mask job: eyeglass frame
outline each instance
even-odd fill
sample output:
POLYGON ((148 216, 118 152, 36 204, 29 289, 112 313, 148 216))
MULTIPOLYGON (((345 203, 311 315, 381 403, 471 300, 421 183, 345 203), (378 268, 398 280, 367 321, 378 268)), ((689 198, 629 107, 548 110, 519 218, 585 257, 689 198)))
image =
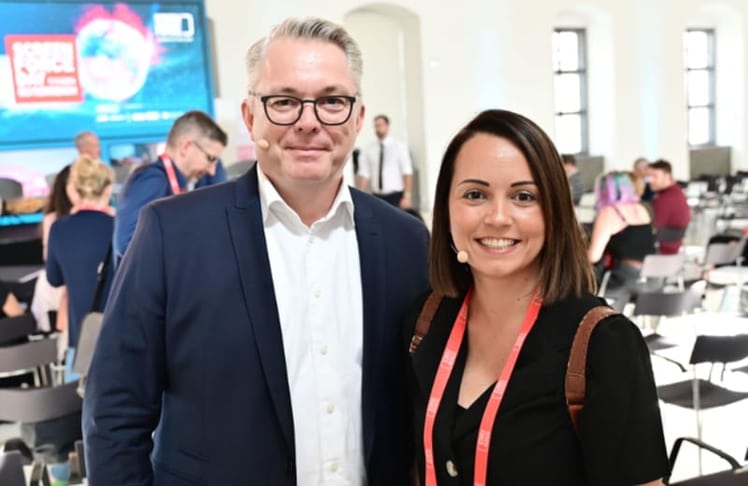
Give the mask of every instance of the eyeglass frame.
POLYGON ((302 117, 305 103, 311 103, 313 107, 313 111, 317 120, 323 125, 328 126, 339 126, 343 125, 349 121, 351 117, 355 103, 359 97, 358 93, 354 95, 326 95, 313 99, 305 99, 290 95, 262 95, 256 92, 249 91, 248 94, 257 98, 261 101, 267 119, 273 124, 279 126, 290 126, 296 124, 302 117), (323 121, 320 117, 317 104, 319 101, 331 97, 342 98, 346 99, 350 102, 348 114, 343 121, 339 122, 331 123, 323 121), (292 122, 278 123, 272 119, 268 112, 267 101, 273 98, 290 98, 298 101, 300 105, 296 118, 292 122))
POLYGON ((220 156, 214 156, 208 153, 196 140, 192 140, 192 142, 205 156, 210 165, 216 164, 220 159, 220 156))

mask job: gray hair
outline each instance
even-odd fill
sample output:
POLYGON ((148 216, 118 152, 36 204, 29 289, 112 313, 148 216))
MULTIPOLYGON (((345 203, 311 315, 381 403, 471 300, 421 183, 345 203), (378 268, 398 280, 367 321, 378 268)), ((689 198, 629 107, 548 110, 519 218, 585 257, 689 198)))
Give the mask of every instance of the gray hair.
POLYGON ((77 149, 80 151, 88 141, 91 138, 98 139, 98 136, 92 131, 82 131, 77 134, 74 138, 74 143, 77 149))
POLYGON ((276 39, 281 38, 316 40, 333 43, 342 49, 346 56, 350 68, 353 74, 357 90, 360 92, 363 67, 362 55, 358 44, 342 26, 321 18, 288 18, 272 29, 270 33, 253 44, 246 53, 245 60, 248 82, 247 90, 252 91, 256 83, 260 64, 271 42, 276 39))

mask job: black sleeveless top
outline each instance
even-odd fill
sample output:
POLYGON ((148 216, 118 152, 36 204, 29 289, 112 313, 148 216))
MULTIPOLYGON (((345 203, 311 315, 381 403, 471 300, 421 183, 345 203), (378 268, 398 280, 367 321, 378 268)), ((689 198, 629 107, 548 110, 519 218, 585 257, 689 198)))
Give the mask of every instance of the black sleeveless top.
MULTIPOLYGON (((632 260, 643 261, 646 255, 656 253, 655 244, 655 238, 651 222, 638 225, 628 225, 621 231, 611 236, 606 248, 606 252, 615 260, 630 259, 632 260)), ((626 224, 626 219, 616 206, 611 206, 626 224)))

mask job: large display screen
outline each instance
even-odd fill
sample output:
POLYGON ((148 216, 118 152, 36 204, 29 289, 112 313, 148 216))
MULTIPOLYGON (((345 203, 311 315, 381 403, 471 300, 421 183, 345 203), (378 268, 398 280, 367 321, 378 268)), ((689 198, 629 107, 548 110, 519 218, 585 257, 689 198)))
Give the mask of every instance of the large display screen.
POLYGON ((75 133, 91 129, 104 141, 132 142, 164 139, 174 119, 190 109, 198 109, 213 114, 213 87, 203 0, 157 1, 130 0, 125 2, 42 1, 38 0, 12 1, 0 0, 0 150, 57 146, 70 146, 75 133))

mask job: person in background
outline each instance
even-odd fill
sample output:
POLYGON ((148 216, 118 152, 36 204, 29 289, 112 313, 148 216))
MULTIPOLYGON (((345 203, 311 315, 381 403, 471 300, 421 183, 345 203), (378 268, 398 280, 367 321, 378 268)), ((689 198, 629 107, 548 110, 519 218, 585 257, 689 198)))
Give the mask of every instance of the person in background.
MULTIPOLYGON (((71 167, 68 186, 76 193, 75 212, 66 217, 58 218, 51 226, 45 267, 48 281, 54 287, 65 286, 69 297, 67 318, 68 326, 68 354, 66 358, 66 381, 74 381, 78 378, 71 370, 80 323, 92 304, 97 280, 97 271, 110 246, 113 228, 113 216, 109 203, 111 196, 114 174, 110 167, 99 160, 83 155, 78 157, 71 167)), ((106 302, 107 288, 106 285, 103 302, 106 302)))
POLYGON ((633 168, 633 172, 642 182, 641 186, 638 193, 640 197, 640 201, 644 203, 650 204, 654 197, 654 192, 651 187, 649 169, 649 162, 646 158, 640 157, 634 161, 633 168))
POLYGON ((114 248, 115 262, 119 262, 132 239, 141 210, 149 203, 157 199, 186 192, 205 175, 216 176, 216 164, 227 143, 227 135, 206 113, 199 111, 189 111, 175 120, 168 134, 165 151, 155 162, 139 167, 128 178, 118 197, 113 240, 114 248))
MULTIPOLYGON (((413 402, 414 441, 421 485, 604 485, 608 486, 659 485, 669 466, 648 349, 637 326, 621 315, 608 316, 594 329, 587 352, 586 393, 576 434, 564 395, 565 377, 571 344, 583 315, 604 302, 592 294, 596 288, 581 231, 577 226, 568 183, 561 160, 550 138, 533 122, 516 113, 492 109, 479 114, 453 138, 444 154, 436 186, 431 247, 431 281, 434 291, 444 296, 424 337, 411 356, 410 390, 413 402)), ((412 331, 421 308, 417 304, 407 324, 412 331)))
POLYGON ((651 217, 647 208, 641 203, 630 176, 624 172, 613 171, 602 175, 598 178, 595 188, 597 215, 593 225, 589 246, 587 251, 590 262, 596 264, 598 282, 602 279, 604 272, 603 257, 607 256, 611 261, 607 266, 610 274, 605 290, 605 296, 616 298, 625 298, 636 292, 642 264, 645 256, 656 252, 651 217))
POLYGON ((101 145, 99 137, 93 131, 84 131, 77 134, 74 139, 74 143, 79 155, 85 155, 95 160, 97 159, 101 159, 101 145))
MULTIPOLYGON (((410 302, 427 289, 427 232, 425 225, 398 209, 343 183, 343 172, 363 123, 365 110, 360 94, 362 71, 361 51, 345 29, 324 19, 287 19, 249 49, 246 56, 248 82, 242 108, 244 122, 257 148, 257 163, 247 173, 229 182, 159 201, 143 208, 133 240, 118 269, 87 382, 83 413, 87 473, 90 484, 201 484, 398 486, 407 484, 412 463, 409 456, 404 361, 399 349, 404 314, 410 302)), ((188 139, 185 150, 196 150, 188 139)))
MULTIPOLYGON (((81 322, 86 313, 90 311, 98 278, 97 272, 110 248, 113 228, 113 219, 110 201, 114 174, 110 167, 99 160, 82 154, 72 163, 67 187, 75 202, 74 210, 70 215, 58 218, 50 228, 45 269, 47 279, 53 287, 66 286, 68 298, 67 325, 67 352, 65 358, 65 382, 75 382, 80 377, 72 369, 81 322)), ((59 480, 66 481, 69 473, 68 464, 64 462, 50 465, 50 474, 59 480)), ((72 437, 59 438, 61 444, 57 452, 65 457, 69 447, 83 436, 79 433, 72 437)), ((105 283, 101 306, 105 304, 111 277, 105 283)))
MULTIPOLYGON (((39 331, 50 332, 57 330, 63 333, 67 331, 68 298, 65 286, 55 288, 50 285, 46 276, 46 271, 42 270, 37 277, 35 284, 34 295, 30 309, 35 318, 39 331), (54 312, 56 316, 53 328, 50 318, 50 312, 54 312)), ((42 233, 42 259, 46 263, 49 234, 52 224, 59 218, 65 217, 73 212, 77 196, 68 186, 70 167, 69 163, 59 171, 54 180, 45 210, 41 225, 42 233)), ((67 339, 65 334, 58 342, 60 346, 60 356, 64 357, 64 352, 67 348, 67 339)))
POLYGON ((582 196, 584 193, 584 182, 582 177, 582 173, 578 170, 576 159, 572 154, 563 154, 562 157, 564 167, 570 186, 572 198, 574 205, 578 205, 582 196))
POLYGON ((375 195, 395 206, 408 209, 414 205, 411 200, 412 192, 412 180, 413 168, 407 145, 403 142, 389 135, 390 125, 389 118, 385 115, 377 115, 374 119, 374 124, 377 141, 373 142, 366 147, 359 165, 357 175, 357 187, 362 190, 369 190, 375 195))
MULTIPOLYGON (((683 235, 690 222, 691 214, 685 193, 672 177, 672 165, 662 158, 649 165, 650 184, 655 194, 652 204, 654 219, 653 227, 656 233, 665 230, 676 231, 683 235)), ((678 253, 682 244, 682 238, 665 240, 658 237, 659 243, 658 250, 659 254, 674 254, 678 253)))

